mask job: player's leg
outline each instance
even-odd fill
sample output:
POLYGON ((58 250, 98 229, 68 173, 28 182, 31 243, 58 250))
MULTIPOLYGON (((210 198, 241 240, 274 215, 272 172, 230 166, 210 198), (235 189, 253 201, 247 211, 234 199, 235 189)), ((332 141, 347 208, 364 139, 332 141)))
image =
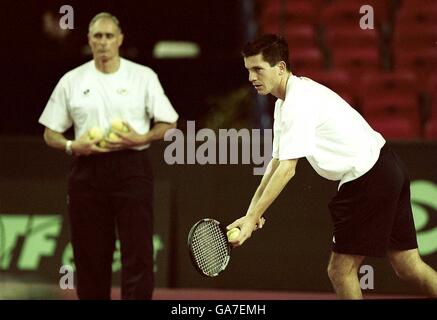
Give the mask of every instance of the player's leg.
POLYGON ((405 250, 401 251, 391 250, 388 254, 391 263, 397 275, 402 279, 415 286, 430 297, 437 297, 437 272, 422 260, 417 249, 413 249, 409 250, 405 250))
POLYGON ((332 200, 329 205, 334 226, 333 251, 328 269, 328 274, 339 297, 343 298, 362 297, 358 278, 358 270, 364 257, 381 257, 386 255, 396 210, 398 197, 402 187, 402 178, 399 174, 397 168, 393 168, 393 162, 388 148, 384 147, 381 151, 379 158, 371 170, 362 176, 341 186, 338 193, 332 200))
POLYGON ((365 257, 364 256, 344 254, 333 252, 332 251, 328 266, 328 274, 338 298, 343 299, 363 299, 358 276, 358 270, 365 257))
POLYGON ((403 187, 399 197, 393 228, 390 238, 390 242, 388 256, 393 267, 397 275, 402 279, 412 284, 421 290, 426 294, 432 297, 437 297, 437 272, 424 262, 419 255, 413 216, 411 205, 410 184, 406 167, 400 159, 393 153, 397 165, 404 174, 405 177, 403 187))

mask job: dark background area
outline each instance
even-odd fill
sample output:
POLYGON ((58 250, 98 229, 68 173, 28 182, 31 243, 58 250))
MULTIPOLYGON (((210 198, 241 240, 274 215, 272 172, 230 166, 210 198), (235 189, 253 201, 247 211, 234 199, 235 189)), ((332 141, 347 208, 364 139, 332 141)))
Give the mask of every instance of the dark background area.
POLYGON ((40 134, 44 130, 38 123, 38 119, 54 87, 64 73, 91 59, 92 55, 86 55, 83 51, 87 44, 88 23, 94 15, 107 10, 119 18, 125 38, 121 51, 121 55, 136 62, 149 66, 156 71, 166 92, 180 116, 181 121, 198 119, 207 113, 209 107, 207 101, 209 97, 223 94, 247 81, 239 51, 242 44, 242 24, 240 19, 241 1, 67 1, 47 1, 26 0, 2 2, 1 24, 4 31, 0 58, 4 75, 1 98, 2 114, 0 118, 0 134, 40 134), (199 45, 201 52, 197 58, 165 60, 153 58, 153 47, 160 40, 172 40, 193 41, 199 45), (61 41, 52 40, 43 31, 43 16, 47 11, 60 18, 65 14, 58 11, 64 3, 74 8, 74 29, 61 41))

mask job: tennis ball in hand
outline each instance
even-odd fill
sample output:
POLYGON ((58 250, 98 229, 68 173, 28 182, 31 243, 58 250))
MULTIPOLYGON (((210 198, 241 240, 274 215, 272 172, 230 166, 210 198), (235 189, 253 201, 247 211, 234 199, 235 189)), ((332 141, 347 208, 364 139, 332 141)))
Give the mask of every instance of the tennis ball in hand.
POLYGON ((95 139, 100 140, 102 140, 104 136, 104 132, 103 131, 100 127, 96 126, 91 128, 88 133, 89 138, 93 140, 95 139))
POLYGON ((96 126, 94 127, 92 127, 88 132, 88 136, 90 140, 94 140, 96 139, 98 140, 97 145, 102 148, 104 148, 108 145, 107 144, 105 140, 103 140, 104 136, 104 132, 100 127, 96 126))
POLYGON ((114 130, 116 130, 124 132, 128 132, 129 130, 129 129, 125 124, 122 119, 118 118, 114 118, 111 123, 111 128, 114 130))
POLYGON ((233 240, 237 239, 240 233, 240 229, 238 228, 234 228, 227 231, 227 236, 229 241, 233 241, 233 240))
POLYGON ((101 148, 106 148, 107 146, 107 142, 104 140, 102 140, 98 142, 98 146, 101 148))
POLYGON ((112 131, 110 131, 108 135, 107 139, 112 142, 120 142, 121 140, 119 136, 115 133, 112 131))

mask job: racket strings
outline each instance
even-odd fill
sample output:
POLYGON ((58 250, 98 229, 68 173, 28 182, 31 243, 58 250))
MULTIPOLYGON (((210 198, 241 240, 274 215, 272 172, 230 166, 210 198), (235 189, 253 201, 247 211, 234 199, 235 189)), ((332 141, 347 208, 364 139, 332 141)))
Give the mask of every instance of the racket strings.
POLYGON ((193 235, 192 248, 194 257, 200 269, 207 275, 216 275, 225 267, 229 256, 228 250, 228 246, 226 237, 218 225, 209 221, 200 224, 195 231, 193 235))

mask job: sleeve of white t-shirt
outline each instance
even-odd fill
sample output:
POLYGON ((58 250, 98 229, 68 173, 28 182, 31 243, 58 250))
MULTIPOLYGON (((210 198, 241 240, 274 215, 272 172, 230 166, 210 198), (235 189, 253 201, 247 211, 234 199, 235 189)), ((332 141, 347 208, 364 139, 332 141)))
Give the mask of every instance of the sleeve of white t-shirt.
POLYGON ((272 158, 278 159, 279 157, 279 150, 280 130, 280 117, 278 113, 279 109, 279 108, 276 104, 275 106, 274 113, 273 132, 273 143, 272 158))
POLYGON ((165 93, 156 74, 157 73, 152 72, 149 80, 147 86, 147 96, 146 103, 147 113, 150 118, 154 118, 154 122, 163 122, 172 123, 176 122, 178 118, 178 114, 177 114, 165 93))
POLYGON ((312 155, 314 149, 315 137, 315 120, 316 114, 309 102, 301 101, 294 99, 292 103, 286 100, 281 107, 281 121, 277 124, 280 126, 279 147, 279 160, 296 159, 312 155))
POLYGON ((57 132, 63 133, 72 126, 73 122, 68 109, 68 100, 67 95, 66 80, 64 76, 57 84, 48 101, 39 119, 39 123, 50 129, 51 129, 57 132))

